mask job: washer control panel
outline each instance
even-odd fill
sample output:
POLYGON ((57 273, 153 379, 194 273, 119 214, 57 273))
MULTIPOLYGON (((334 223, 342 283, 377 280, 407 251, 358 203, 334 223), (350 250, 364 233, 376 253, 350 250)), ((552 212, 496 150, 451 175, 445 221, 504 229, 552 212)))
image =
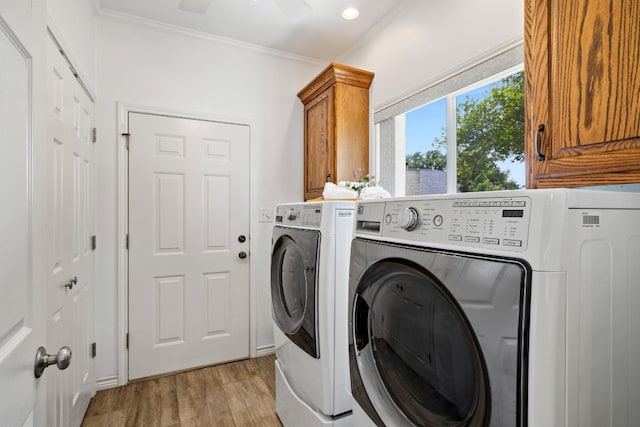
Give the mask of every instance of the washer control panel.
POLYGON ((299 205, 280 205, 276 207, 275 224, 297 226, 304 227, 320 227, 322 214, 322 204, 301 204, 299 205))
POLYGON ((362 235, 372 235, 415 242, 434 243, 508 250, 513 251, 523 251, 527 248, 531 205, 531 199, 525 196, 519 197, 486 197, 464 198, 457 197, 443 198, 428 196, 423 198, 409 199, 397 199, 384 202, 367 202, 358 204, 356 232, 362 235))

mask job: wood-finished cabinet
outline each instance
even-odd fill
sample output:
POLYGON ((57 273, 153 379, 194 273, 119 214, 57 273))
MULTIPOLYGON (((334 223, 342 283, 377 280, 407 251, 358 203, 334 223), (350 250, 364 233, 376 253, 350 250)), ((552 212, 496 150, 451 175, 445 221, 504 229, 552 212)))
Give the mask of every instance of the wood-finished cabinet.
POLYGON ((640 181, 640 3, 636 0, 525 0, 526 145, 527 149, 527 187, 532 188, 620 184, 640 181))
POLYGON ((354 180, 353 172, 361 168, 367 174, 369 161, 369 90, 374 73, 335 63, 332 63, 297 94, 304 105, 304 199, 308 200, 322 196, 325 182, 334 182, 354 180))

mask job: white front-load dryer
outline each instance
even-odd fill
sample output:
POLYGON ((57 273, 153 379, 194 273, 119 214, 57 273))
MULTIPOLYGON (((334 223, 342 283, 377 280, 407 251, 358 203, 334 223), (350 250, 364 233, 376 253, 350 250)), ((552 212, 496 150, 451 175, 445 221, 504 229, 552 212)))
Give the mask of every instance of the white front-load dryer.
POLYGON ((637 426, 637 409, 640 405, 640 333, 640 194, 566 189, 549 189, 411 197, 358 203, 350 270, 350 362, 355 426, 586 426, 637 426))
POLYGON ((351 404, 347 341, 348 272, 350 247, 354 229, 355 202, 341 201, 277 205, 273 232, 271 262, 271 289, 276 349, 276 409, 284 426, 351 426, 351 404))

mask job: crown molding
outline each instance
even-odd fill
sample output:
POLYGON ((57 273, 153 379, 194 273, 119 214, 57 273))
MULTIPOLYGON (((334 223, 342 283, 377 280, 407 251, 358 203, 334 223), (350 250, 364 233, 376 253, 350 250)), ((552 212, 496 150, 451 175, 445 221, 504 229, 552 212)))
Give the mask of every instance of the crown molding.
POLYGON ((326 66, 326 61, 294 54, 287 52, 229 38, 191 29, 177 25, 169 24, 116 11, 109 9, 101 8, 97 11, 99 17, 120 21, 124 21, 135 24, 176 34, 208 41, 222 45, 229 46, 281 58, 313 65, 326 66))

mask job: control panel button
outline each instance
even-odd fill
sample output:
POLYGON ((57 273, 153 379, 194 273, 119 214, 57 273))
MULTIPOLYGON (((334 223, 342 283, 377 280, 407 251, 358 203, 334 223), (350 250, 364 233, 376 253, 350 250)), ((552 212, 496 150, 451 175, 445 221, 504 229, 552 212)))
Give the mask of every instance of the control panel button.
POLYGON ((443 222, 443 218, 442 215, 437 215, 433 217, 433 225, 437 227, 438 227, 442 226, 443 222))
POLYGON ((385 223, 387 224, 391 224, 392 220, 393 219, 392 214, 388 213, 385 216, 385 223))
POLYGON ((451 233, 448 237, 449 240, 452 241, 462 241, 462 236, 460 235, 451 235, 451 233))
POLYGON ((493 238, 485 237, 481 239, 483 244, 495 245, 499 245, 500 240, 497 238, 493 238))
POLYGON ((517 247, 521 247, 522 245, 522 241, 520 240, 509 239, 505 239, 503 240, 503 244, 504 246, 517 247))
POLYGON ((465 236, 464 239, 465 242, 472 243, 479 243, 480 241, 480 237, 476 236, 465 236))

